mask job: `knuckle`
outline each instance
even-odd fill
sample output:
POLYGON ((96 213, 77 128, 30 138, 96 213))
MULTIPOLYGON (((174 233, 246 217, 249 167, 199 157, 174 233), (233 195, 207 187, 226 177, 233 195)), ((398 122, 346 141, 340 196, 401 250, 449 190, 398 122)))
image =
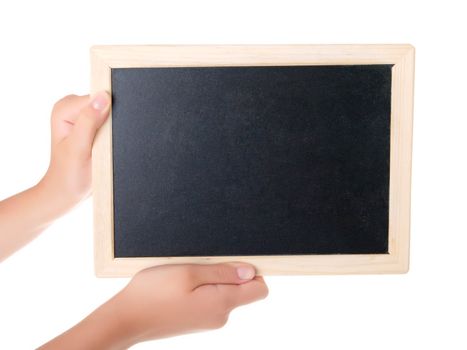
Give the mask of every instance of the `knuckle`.
POLYGON ((76 95, 70 94, 66 96, 55 102, 52 109, 52 113, 53 115, 56 114, 61 111, 61 109, 73 99, 76 98, 76 95))
POLYGON ((229 318, 229 314, 227 313, 220 313, 215 315, 211 318, 210 322, 211 323, 207 326, 212 329, 217 329, 221 328, 227 324, 229 318))
POLYGON ((228 318, 228 313, 227 315, 223 315, 218 318, 217 323, 217 327, 220 328, 226 325, 228 321, 229 317, 228 318))
POLYGON ((219 293, 218 297, 216 298, 215 309, 221 312, 229 312, 235 307, 234 302, 230 296, 229 298, 229 295, 223 293, 219 293))
POLYGON ((161 268, 161 266, 150 266, 138 271, 138 272, 134 275, 140 278, 144 278, 152 273, 154 273, 154 271, 162 269, 161 268))
POLYGON ((260 296, 261 299, 265 299, 269 294, 269 289, 266 284, 263 284, 261 289, 260 296))
POLYGON ((148 274, 151 268, 152 267, 148 267, 138 271, 133 277, 133 279, 140 279, 144 277, 144 276, 148 274))

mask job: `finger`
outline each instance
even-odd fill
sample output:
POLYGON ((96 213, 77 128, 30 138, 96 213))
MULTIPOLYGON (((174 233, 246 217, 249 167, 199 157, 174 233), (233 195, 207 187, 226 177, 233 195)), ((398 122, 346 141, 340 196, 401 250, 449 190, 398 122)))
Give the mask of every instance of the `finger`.
POLYGON ((92 145, 97 131, 105 121, 109 114, 110 102, 110 95, 104 91, 95 95, 85 107, 81 109, 75 123, 74 124, 73 129, 70 135, 70 141, 72 145, 79 153, 87 156, 91 154, 92 145))
POLYGON ((244 263, 220 263, 222 264, 199 265, 194 264, 189 266, 192 278, 193 288, 195 288, 207 284, 239 284, 247 282, 254 278, 256 273, 254 266, 244 263))
POLYGON ((244 305, 266 298, 268 294, 268 288, 262 277, 257 276, 252 280, 246 283, 239 285, 217 285, 217 289, 221 297, 225 302, 227 309, 232 309, 239 306, 244 305))
POLYGON ((72 95, 68 95, 57 102, 54 106, 52 113, 51 123, 52 135, 52 143, 56 144, 64 138, 69 135, 72 129, 81 109, 85 107, 89 102, 89 95, 82 96, 72 95))

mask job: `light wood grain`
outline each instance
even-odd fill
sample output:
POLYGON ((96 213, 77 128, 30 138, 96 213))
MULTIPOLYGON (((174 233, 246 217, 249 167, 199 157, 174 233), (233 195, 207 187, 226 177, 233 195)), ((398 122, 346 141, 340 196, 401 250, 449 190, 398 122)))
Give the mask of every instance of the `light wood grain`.
POLYGON ((414 63, 414 48, 409 45, 236 45, 228 46, 216 45, 166 46, 96 46, 91 49, 91 94, 101 90, 111 91, 111 68, 138 67, 240 66, 299 65, 393 64, 392 74, 391 121, 389 230, 389 254, 263 256, 142 258, 113 258, 113 201, 111 116, 98 133, 93 146, 93 176, 95 263, 96 275, 102 277, 118 277, 129 276, 146 267, 170 263, 211 263, 233 261, 249 262, 256 266, 259 273, 265 275, 290 274, 355 274, 378 273, 403 273, 408 271, 409 261, 410 202, 414 63))

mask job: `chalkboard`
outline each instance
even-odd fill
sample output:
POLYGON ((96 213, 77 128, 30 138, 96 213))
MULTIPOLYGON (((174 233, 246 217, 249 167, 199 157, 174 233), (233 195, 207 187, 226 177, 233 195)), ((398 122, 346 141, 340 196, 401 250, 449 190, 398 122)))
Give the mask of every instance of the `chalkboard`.
POLYGON ((391 65, 342 66, 143 68, 112 69, 113 125, 114 223, 115 257, 310 254, 341 254, 388 253, 388 216, 391 91, 391 65))
MULTIPOLYGON (((235 260, 251 262, 267 273, 301 273, 404 272, 408 265, 408 198, 401 191, 410 175, 411 110, 410 69, 412 61, 403 62, 401 57, 414 57, 412 48, 394 46, 378 61, 371 46, 348 62, 349 53, 333 47, 329 54, 331 63, 325 64, 322 53, 312 54, 316 47, 292 48, 302 63, 284 64, 285 48, 271 48, 269 52, 278 53, 276 63, 261 64, 239 48, 230 48, 218 59, 219 50, 183 49, 180 55, 168 48, 141 49, 141 59, 136 59, 132 50, 120 62, 116 57, 126 55, 117 49, 98 48, 94 74, 97 82, 112 92, 112 108, 110 120, 96 140, 93 176, 96 199, 96 258, 101 253, 105 258, 104 276, 132 273, 139 267, 168 262, 211 262, 235 260), (199 65, 185 64, 191 60, 184 53, 193 53, 192 61, 200 62, 200 57, 206 52, 206 63, 199 65), (171 58, 177 64, 167 65, 171 58), (393 53, 401 49, 400 57, 393 53), (222 60, 231 63, 219 65, 222 60)), ((256 52, 264 62, 270 59, 260 48, 256 52)))

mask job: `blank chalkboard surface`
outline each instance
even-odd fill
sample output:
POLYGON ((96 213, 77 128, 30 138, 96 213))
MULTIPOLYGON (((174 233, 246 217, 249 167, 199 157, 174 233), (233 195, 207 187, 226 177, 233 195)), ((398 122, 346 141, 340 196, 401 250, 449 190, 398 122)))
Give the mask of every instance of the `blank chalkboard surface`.
POLYGON ((112 70, 113 124, 114 223, 115 257, 254 255, 275 254, 333 254, 388 253, 388 216, 391 91, 391 65, 359 66, 240 67, 142 68, 121 68, 112 70))
POLYGON ((156 66, 118 66, 109 64, 108 75, 112 97, 112 114, 108 132, 110 138, 111 204, 112 229, 110 253, 113 260, 164 258, 198 259, 216 257, 233 260, 249 257, 289 258, 311 256, 367 256, 386 256, 403 253, 391 250, 391 170, 392 134, 399 117, 394 111, 394 70, 399 61, 343 64, 247 64, 156 66))

